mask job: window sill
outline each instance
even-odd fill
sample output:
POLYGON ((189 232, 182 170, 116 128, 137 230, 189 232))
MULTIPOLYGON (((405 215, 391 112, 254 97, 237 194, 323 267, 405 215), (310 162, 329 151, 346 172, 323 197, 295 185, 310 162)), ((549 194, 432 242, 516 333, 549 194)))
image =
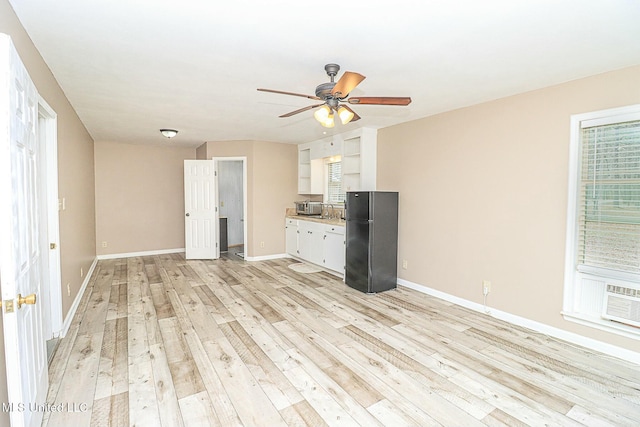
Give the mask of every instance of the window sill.
POLYGON ((562 311, 562 314, 565 320, 591 327, 611 333, 640 341, 640 328, 638 328, 613 321, 600 318, 579 313, 562 311))

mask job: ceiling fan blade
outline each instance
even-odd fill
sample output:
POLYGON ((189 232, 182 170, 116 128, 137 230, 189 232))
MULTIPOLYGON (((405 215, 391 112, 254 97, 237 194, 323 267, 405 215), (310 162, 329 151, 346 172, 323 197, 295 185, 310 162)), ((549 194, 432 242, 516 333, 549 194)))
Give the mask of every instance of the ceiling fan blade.
POLYGON ((302 97, 315 100, 321 100, 319 97, 315 96, 296 93, 269 89, 258 88, 257 90, 259 91, 275 93, 302 97))
POLYGON ((340 94, 338 98, 343 98, 347 96, 359 83, 363 81, 366 77, 358 73, 346 71, 341 77, 338 81, 334 87, 331 92, 332 95, 340 94))
POLYGON ((354 114, 353 118, 349 121, 352 122, 356 121, 360 119, 361 119, 361 117, 347 105, 342 104, 341 107, 343 107, 347 110, 354 114))
POLYGON ((281 118, 284 118, 289 117, 302 112, 318 107, 324 105, 324 103, 320 103, 322 104, 318 104, 304 107, 300 109, 278 116, 281 118))
POLYGON ((358 98, 351 98, 347 100, 351 104, 374 105, 394 105, 405 106, 411 103, 411 97, 360 97, 358 98))

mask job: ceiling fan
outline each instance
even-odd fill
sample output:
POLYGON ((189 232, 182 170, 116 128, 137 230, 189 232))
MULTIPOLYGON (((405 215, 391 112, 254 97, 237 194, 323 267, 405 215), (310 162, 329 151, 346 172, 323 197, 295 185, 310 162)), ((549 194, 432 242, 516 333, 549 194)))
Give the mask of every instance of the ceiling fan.
POLYGON ((392 105, 405 106, 412 102, 410 97, 360 97, 348 98, 351 91, 364 80, 365 76, 358 73, 346 71, 336 83, 334 79, 340 69, 339 64, 327 64, 324 68, 331 82, 321 84, 316 87, 315 96, 269 89, 257 88, 258 91, 268 92, 303 97, 324 102, 305 107, 279 116, 282 118, 291 116, 309 110, 320 107, 313 115, 324 127, 334 127, 334 111, 344 124, 361 119, 345 102, 353 105, 392 105))

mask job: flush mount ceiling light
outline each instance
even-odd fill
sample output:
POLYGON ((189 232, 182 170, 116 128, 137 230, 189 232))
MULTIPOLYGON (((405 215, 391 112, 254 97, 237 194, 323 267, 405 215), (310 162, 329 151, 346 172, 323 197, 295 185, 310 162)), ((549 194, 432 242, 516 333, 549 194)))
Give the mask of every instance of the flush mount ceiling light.
POLYGON ((169 139, 174 137, 177 135, 178 131, 173 129, 160 129, 161 134, 167 138, 169 138, 169 139))

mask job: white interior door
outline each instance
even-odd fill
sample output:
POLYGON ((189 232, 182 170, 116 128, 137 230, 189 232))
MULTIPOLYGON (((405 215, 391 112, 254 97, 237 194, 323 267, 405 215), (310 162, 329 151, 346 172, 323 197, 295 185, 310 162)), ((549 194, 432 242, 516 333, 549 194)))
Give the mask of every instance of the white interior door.
POLYGON ((3 198, 0 208, 0 274, 2 282, 2 308, 9 403, 8 407, 12 427, 40 425, 44 412, 36 406, 44 404, 48 385, 46 352, 42 326, 42 306, 38 300, 41 291, 42 275, 38 223, 38 178, 39 157, 37 144, 38 94, 7 35, 0 35, 0 93, 10 95, 1 97, 0 106, 0 192, 3 198), (30 296, 26 305, 22 298, 30 296))
POLYGON ((214 160, 184 160, 185 209, 185 259, 215 259, 219 257, 219 249, 217 239, 217 232, 218 224, 215 191, 216 185, 215 181, 214 160))

